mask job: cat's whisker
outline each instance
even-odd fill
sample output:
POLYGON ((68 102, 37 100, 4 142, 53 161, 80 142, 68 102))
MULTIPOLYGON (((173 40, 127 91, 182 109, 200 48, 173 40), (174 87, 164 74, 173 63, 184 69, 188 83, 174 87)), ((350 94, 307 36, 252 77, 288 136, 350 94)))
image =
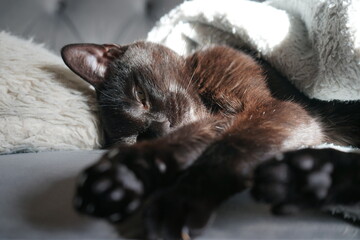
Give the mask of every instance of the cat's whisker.
POLYGON ((119 107, 121 106, 121 104, 116 104, 112 105, 108 104, 100 104, 102 105, 99 104, 100 107, 116 107, 114 108, 119 107))
POLYGON ((191 88, 189 87, 192 87, 193 81, 195 75, 195 71, 194 71, 188 82, 188 84, 185 90, 187 91, 191 88))
POLYGON ((111 95, 103 91, 99 90, 98 91, 98 92, 107 97, 109 98, 106 100, 110 100, 116 102, 120 102, 118 101, 122 99, 121 98, 117 98, 113 97, 116 96, 120 96, 120 94, 113 94, 114 96, 111 96, 111 95))

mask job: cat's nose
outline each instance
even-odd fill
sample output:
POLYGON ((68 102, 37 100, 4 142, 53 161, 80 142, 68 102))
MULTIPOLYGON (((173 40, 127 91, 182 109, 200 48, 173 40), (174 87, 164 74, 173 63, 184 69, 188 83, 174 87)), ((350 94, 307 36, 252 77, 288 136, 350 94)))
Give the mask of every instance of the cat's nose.
POLYGON ((137 141, 141 141, 145 140, 154 139, 162 136, 166 134, 170 131, 170 123, 168 120, 164 120, 166 121, 158 122, 154 121, 150 123, 149 127, 144 131, 138 134, 137 141))
POLYGON ((166 120, 159 122, 152 122, 149 127, 150 130, 157 133, 158 136, 162 136, 169 132, 170 130, 170 124, 169 120, 166 119, 166 120))

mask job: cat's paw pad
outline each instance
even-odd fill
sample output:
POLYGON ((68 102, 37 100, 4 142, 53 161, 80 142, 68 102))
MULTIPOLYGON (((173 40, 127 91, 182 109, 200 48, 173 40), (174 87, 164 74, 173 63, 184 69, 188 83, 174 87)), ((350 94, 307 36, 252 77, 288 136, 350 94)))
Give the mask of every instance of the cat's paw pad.
POLYGON ((307 150, 286 153, 282 156, 282 160, 273 159, 258 166, 254 173, 254 185, 252 189, 253 196, 258 200, 274 205, 273 211, 279 213, 296 212, 296 208, 305 206, 309 207, 319 205, 327 196, 332 183, 332 178, 333 166, 331 161, 323 158, 318 158, 314 152, 307 150))
POLYGON ((74 206, 79 212, 98 217, 105 218, 112 222, 119 222, 135 211, 140 205, 142 201, 144 192, 144 187, 143 183, 132 170, 126 165, 118 161, 113 161, 113 153, 110 151, 97 163, 82 172, 78 179, 76 191, 76 195, 74 199, 74 206))

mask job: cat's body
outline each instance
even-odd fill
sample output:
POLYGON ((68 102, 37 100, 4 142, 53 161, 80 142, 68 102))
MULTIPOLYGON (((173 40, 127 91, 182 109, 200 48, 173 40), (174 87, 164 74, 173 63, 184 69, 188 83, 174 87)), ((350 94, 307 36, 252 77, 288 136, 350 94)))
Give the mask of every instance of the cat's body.
MULTIPOLYGON (((61 53, 68 66, 96 88, 105 131, 110 145, 117 143, 126 143, 114 147, 95 165, 85 170, 80 181, 75 202, 78 210, 116 222, 122 220, 138 208, 147 196, 152 196, 151 204, 146 208, 144 218, 148 239, 162 235, 166 238, 180 238, 187 228, 191 236, 204 226, 216 207, 230 196, 249 187, 253 178, 253 170, 260 163, 283 152, 327 142, 360 146, 360 108, 354 103, 326 103, 309 100, 282 81, 269 67, 266 72, 263 66, 248 55, 233 49, 221 46, 211 47, 185 58, 160 45, 144 42, 138 42, 128 46, 83 44, 66 46, 61 53), (350 113, 354 114, 351 119, 347 119, 350 113)), ((258 189, 254 195, 260 195, 262 191, 258 189)))

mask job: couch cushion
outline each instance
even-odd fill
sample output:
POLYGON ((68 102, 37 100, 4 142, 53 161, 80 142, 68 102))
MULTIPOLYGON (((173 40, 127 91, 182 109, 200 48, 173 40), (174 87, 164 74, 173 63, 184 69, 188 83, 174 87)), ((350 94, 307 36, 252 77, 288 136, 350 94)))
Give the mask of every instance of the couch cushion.
MULTIPOLYGON (((72 208, 72 201, 76 177, 79 171, 93 162, 102 155, 103 151, 98 150, 94 151, 64 151, 20 154, 0 156, 0 210, 1 214, 0 223, 0 239, 118 239, 117 230, 111 225, 104 221, 77 215, 72 208)), ((356 227, 341 220, 319 212, 305 212, 298 215, 286 217, 275 217, 270 214, 266 205, 254 203, 249 197, 247 193, 237 195, 221 207, 214 222, 204 235, 197 239, 311 239, 356 239, 360 237, 360 230, 356 227)), ((139 230, 139 226, 128 223, 120 227, 121 231, 130 234, 139 230)))

